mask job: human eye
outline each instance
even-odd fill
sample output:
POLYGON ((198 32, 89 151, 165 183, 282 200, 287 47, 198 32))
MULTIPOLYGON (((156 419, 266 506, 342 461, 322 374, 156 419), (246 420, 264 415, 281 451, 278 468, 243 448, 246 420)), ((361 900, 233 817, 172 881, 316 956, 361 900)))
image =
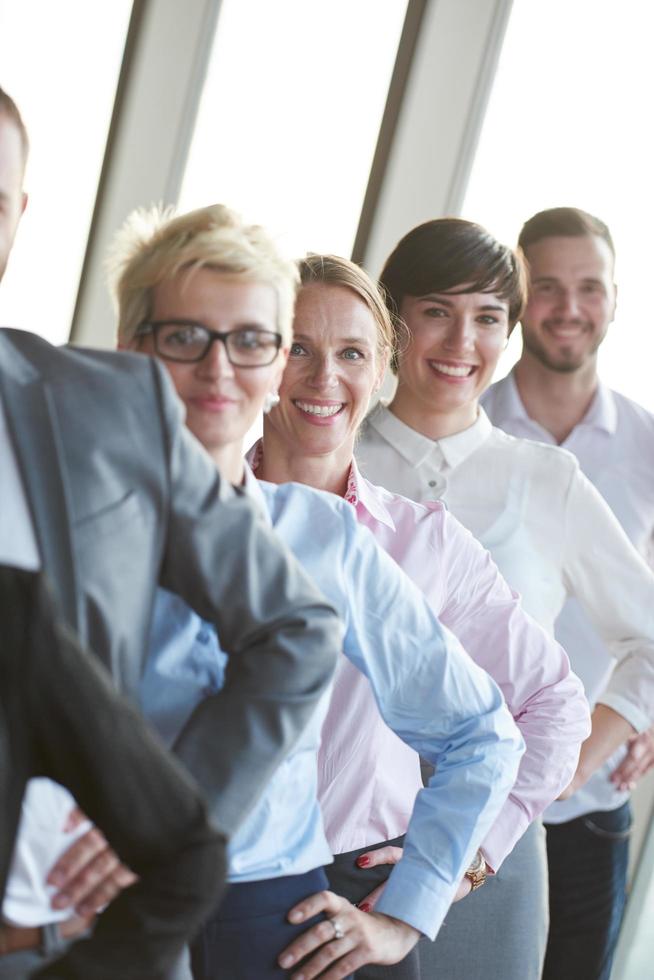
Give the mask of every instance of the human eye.
POLYGON ((533 289, 534 293, 541 295, 547 295, 552 294, 555 290, 555 285, 551 282, 542 282, 534 284, 533 289))
POLYGON ((357 361, 365 359, 365 355, 364 352, 354 347, 348 347, 343 350, 341 354, 344 360, 357 361))
POLYGON ((592 295, 603 294, 604 290, 602 285, 600 283, 596 282, 589 281, 582 284, 581 291, 583 293, 592 295))
POLYGON ((477 322, 483 326, 487 328, 492 328, 500 326, 501 321, 498 317, 490 314, 483 314, 477 318, 477 322))
POLYGON ((248 329, 236 331, 232 333, 232 342, 234 346, 242 350, 258 350, 267 346, 271 343, 270 335, 260 331, 248 329))
POLYGON ((307 352, 306 348, 302 344, 295 342, 291 344, 289 355, 291 357, 297 357, 306 356, 307 352))
POLYGON ((161 329, 160 338, 163 343, 169 348, 184 348, 193 346, 206 341, 207 332, 203 327, 195 325, 171 324, 164 324, 161 329))
POLYGON ((442 318, 447 316, 447 312, 444 308, 436 306, 430 306, 423 309, 423 314, 428 317, 433 319, 442 318))

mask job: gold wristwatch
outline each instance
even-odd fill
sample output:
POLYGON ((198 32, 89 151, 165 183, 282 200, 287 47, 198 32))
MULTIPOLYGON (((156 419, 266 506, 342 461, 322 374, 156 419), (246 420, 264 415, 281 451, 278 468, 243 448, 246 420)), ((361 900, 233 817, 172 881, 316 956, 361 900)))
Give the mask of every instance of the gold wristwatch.
POLYGON ((485 883, 487 876, 487 867, 486 862, 480 851, 477 852, 465 874, 471 883, 471 891, 478 889, 485 883))

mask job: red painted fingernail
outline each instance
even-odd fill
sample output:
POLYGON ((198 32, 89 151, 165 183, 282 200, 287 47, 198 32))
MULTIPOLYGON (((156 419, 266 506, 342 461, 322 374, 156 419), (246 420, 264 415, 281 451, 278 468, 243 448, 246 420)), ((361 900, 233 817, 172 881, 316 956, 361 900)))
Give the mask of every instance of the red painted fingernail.
POLYGON ((366 856, 361 856, 356 859, 356 864, 360 867, 367 867, 370 863, 370 858, 366 856))
POLYGON ((366 912, 366 913, 371 911, 371 907, 368 903, 364 903, 359 905, 359 909, 364 912, 366 912))

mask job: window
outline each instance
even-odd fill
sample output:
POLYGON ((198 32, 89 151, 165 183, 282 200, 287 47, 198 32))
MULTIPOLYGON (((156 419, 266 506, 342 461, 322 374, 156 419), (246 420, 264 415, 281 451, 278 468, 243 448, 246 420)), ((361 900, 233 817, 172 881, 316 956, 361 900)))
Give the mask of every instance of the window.
MULTIPOLYGON (((654 85, 654 69, 650 49, 652 18, 650 5, 630 0, 619 6, 607 0, 550 0, 545 4, 535 4, 530 0, 515 0, 462 214, 481 223, 502 240, 514 244, 523 221, 545 207, 575 205, 600 216, 610 226, 617 250, 618 313, 600 353, 600 372, 606 382, 654 411, 654 395, 648 354, 654 354, 654 328, 649 303, 654 205, 651 183, 654 166, 654 144, 651 138, 651 92, 654 85)), ((520 352, 519 336, 509 345, 501 373, 505 374, 520 352)))
POLYGON ((103 157, 131 8, 131 0, 57 0, 56 4, 33 0, 11 3, 0 0, 0 84, 15 99, 28 128, 31 146, 25 185, 30 197, 5 277, 0 286, 0 323, 35 331, 57 344, 67 341, 75 302, 103 157))
POLYGON ((299 255, 309 250, 351 254, 407 5, 406 0, 332 0, 328 5, 296 0, 223 0, 212 57, 181 194, 180 209, 185 210, 219 201, 237 209, 248 219, 267 226, 291 255, 299 255))

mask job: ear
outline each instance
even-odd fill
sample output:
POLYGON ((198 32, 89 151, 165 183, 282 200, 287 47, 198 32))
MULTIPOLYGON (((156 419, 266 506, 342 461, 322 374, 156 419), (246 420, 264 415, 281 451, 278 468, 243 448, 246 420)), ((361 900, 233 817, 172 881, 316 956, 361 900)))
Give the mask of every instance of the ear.
POLYGON ((21 199, 21 216, 25 211, 29 200, 27 192, 22 192, 21 199))
POLYGON ((617 307, 618 288, 617 284, 613 283, 614 294, 612 311, 610 320, 611 324, 615 318, 616 311, 617 307))

